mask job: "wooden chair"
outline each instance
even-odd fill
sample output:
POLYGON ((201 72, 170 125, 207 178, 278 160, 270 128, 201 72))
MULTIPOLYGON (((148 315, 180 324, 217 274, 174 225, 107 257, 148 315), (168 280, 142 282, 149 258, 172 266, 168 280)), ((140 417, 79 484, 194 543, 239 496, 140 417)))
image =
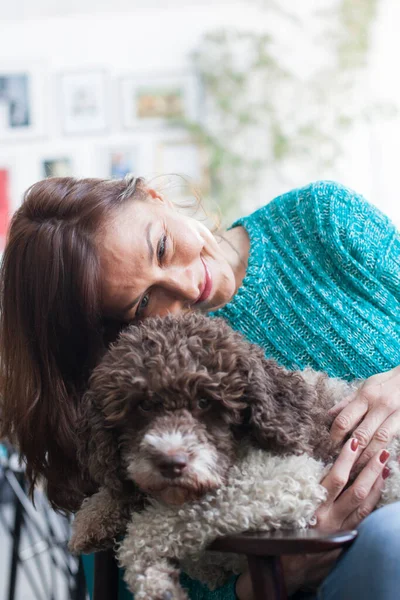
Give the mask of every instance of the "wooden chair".
MULTIPOLYGON (((343 548, 351 544, 357 535, 357 531, 349 531, 330 534, 322 533, 315 529, 291 531, 280 531, 264 533, 246 533, 218 538, 211 545, 208 549, 218 551, 240 553, 247 556, 253 587, 255 600, 283 600, 287 598, 281 567, 280 556, 284 554, 294 554, 317 553, 343 548)), ((94 593, 93 600, 117 600, 118 594, 118 568, 113 552, 109 550, 95 554, 94 593)))

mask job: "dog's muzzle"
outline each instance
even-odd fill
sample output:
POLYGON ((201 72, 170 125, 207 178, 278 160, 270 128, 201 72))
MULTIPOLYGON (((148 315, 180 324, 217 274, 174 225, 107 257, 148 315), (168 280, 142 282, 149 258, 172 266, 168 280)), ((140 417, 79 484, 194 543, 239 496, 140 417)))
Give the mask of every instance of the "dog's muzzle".
POLYGON ((125 460, 128 475, 143 491, 163 500, 168 503, 178 504, 191 499, 200 497, 209 491, 220 486, 223 480, 223 464, 216 448, 207 438, 205 431, 200 429, 199 424, 186 417, 172 420, 171 416, 156 420, 147 431, 134 451, 129 452, 125 460))

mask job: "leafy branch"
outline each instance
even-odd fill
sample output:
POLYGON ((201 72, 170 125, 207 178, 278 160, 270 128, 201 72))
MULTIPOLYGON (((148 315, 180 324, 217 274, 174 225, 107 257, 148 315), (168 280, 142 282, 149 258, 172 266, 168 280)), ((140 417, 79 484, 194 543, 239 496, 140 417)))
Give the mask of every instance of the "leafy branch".
MULTIPOLYGON (((379 0, 338 0, 328 11, 316 11, 314 17, 319 21, 318 36, 311 41, 315 52, 325 51, 327 58, 326 62, 300 76, 296 69, 283 61, 281 48, 290 43, 278 27, 262 33, 221 30, 207 33, 193 56, 193 64, 199 74, 204 92, 204 117, 200 123, 188 122, 184 124, 193 139, 206 148, 211 182, 209 196, 218 202, 222 213, 228 220, 236 216, 242 199, 254 188, 261 174, 295 160, 297 164, 332 165, 341 151, 342 136, 360 117, 371 113, 370 99, 363 91, 363 78, 368 62, 371 31, 379 0)), ((310 32, 304 27, 295 11, 273 0, 264 0, 266 23, 271 12, 279 13, 280 18, 286 19, 296 30, 299 44, 310 44, 310 32)))

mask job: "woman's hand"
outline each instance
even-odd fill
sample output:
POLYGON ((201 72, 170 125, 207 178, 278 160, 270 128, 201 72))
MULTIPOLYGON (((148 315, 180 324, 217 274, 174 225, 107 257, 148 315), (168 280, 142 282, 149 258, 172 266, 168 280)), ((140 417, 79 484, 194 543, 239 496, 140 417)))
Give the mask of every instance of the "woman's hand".
POLYGON ((389 458, 389 452, 385 449, 375 454, 357 476, 351 485, 347 486, 352 469, 361 451, 360 444, 355 437, 347 441, 331 469, 321 483, 327 489, 327 499, 316 512, 317 521, 316 526, 320 530, 330 532, 353 529, 358 526, 361 521, 371 513, 378 503, 383 486, 384 480, 389 474, 389 470, 386 464, 389 458))
POLYGON ((359 440, 360 447, 363 451, 358 462, 358 466, 363 466, 378 452, 387 446, 395 434, 400 432, 400 366, 389 371, 375 375, 365 381, 355 394, 345 399, 333 408, 330 413, 336 416, 331 429, 331 438, 339 444, 350 433, 359 440))
MULTIPOLYGON (((353 438, 347 441, 334 464, 321 483, 327 489, 327 499, 316 512, 317 521, 316 526, 321 531, 334 532, 353 529, 375 508, 380 498, 385 478, 389 475, 389 469, 385 466, 389 458, 389 453, 384 449, 371 458, 353 482, 346 488, 354 465, 361 451, 358 439, 353 438)), ((292 593, 303 586, 317 586, 326 577, 341 551, 335 551, 327 553, 294 557, 290 556, 284 557, 283 564, 286 574, 285 578, 288 592, 292 593)))
MULTIPOLYGON (((352 469, 360 454, 361 450, 358 440, 353 438, 347 441, 334 464, 321 483, 327 489, 327 498, 324 504, 320 506, 316 513, 318 529, 326 532, 354 529, 375 507, 379 500, 383 486, 384 480, 389 475, 389 469, 385 466, 389 457, 389 453, 385 449, 374 455, 358 475, 351 485, 346 488, 352 469)), ((282 557, 282 562, 287 590, 290 595, 300 588, 306 586, 318 586, 327 575, 340 554, 341 550, 309 555, 291 555, 282 557)), ((252 600, 251 580, 248 572, 241 574, 237 582, 236 590, 239 600, 252 600)))

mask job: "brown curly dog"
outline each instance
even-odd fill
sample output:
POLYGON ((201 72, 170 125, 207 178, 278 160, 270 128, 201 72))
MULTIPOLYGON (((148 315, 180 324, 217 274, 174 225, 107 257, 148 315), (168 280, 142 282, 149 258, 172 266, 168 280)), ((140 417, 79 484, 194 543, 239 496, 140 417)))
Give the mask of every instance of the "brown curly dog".
POLYGON ((142 324, 126 329, 93 372, 85 399, 80 436, 82 443, 80 458, 101 490, 79 514, 70 547, 75 551, 89 551, 103 546, 123 531, 132 509, 139 510, 144 508, 148 495, 175 506, 195 499, 222 485, 244 441, 278 454, 294 454, 307 453, 326 462, 335 454, 329 438, 330 417, 327 410, 334 403, 333 390, 340 400, 349 390, 348 384, 311 371, 304 373, 287 371, 272 360, 266 359, 262 350, 234 331, 222 320, 191 313, 184 316, 146 319, 142 324))

